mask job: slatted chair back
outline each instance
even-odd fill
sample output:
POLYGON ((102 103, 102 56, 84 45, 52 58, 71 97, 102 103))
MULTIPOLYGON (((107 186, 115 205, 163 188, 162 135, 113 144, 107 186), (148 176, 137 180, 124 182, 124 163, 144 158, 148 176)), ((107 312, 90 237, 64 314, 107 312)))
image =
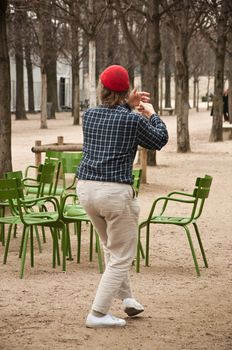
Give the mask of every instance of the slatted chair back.
POLYGON ((24 187, 22 182, 21 179, 13 178, 11 179, 0 179, 0 202, 8 201, 10 209, 11 209, 12 213, 16 214, 20 214, 18 213, 21 212, 22 208, 21 209, 19 200, 24 198, 24 187), (15 200, 17 203, 17 208, 14 204, 15 200))
POLYGON ((193 197, 197 198, 193 208, 193 210, 192 217, 195 219, 199 218, 202 213, 205 201, 208 198, 211 186, 212 181, 212 177, 206 174, 204 178, 199 178, 199 177, 196 179, 195 188, 193 191, 193 197))
POLYGON ((78 167, 80 164, 83 154, 82 152, 63 152, 61 160, 62 167, 63 181, 63 185, 64 189, 69 189, 73 188, 76 178, 76 174, 78 167), (69 186, 68 183, 68 177, 69 175, 73 175, 72 183, 69 186))
POLYGON ((47 152, 46 150, 45 157, 45 162, 52 162, 54 160, 61 160, 63 152, 62 151, 58 151, 48 150, 47 152))
POLYGON ((61 163, 57 161, 53 163, 44 163, 41 168, 41 173, 38 175, 39 187, 37 194, 37 197, 41 197, 45 195, 53 195, 56 193, 57 183, 58 185, 59 174, 61 163))

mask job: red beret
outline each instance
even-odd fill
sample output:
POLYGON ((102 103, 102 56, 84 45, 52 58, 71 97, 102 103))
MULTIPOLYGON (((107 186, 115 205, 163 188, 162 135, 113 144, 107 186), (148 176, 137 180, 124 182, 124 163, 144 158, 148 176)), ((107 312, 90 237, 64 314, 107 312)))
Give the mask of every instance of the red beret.
POLYGON ((114 91, 119 92, 125 91, 129 89, 129 76, 127 70, 123 67, 119 65, 112 65, 108 67, 100 74, 100 79, 103 85, 110 90, 114 91))

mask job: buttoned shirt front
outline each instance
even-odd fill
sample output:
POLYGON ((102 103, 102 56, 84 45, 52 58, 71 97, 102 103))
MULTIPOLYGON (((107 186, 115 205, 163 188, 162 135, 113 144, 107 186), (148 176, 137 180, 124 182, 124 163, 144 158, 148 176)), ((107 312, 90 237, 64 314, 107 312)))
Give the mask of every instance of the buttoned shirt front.
POLYGON ((115 182, 133 184, 132 173, 133 164, 138 145, 147 149, 154 150, 159 150, 168 142, 168 133, 165 125, 158 115, 154 114, 148 119, 133 111, 123 105, 118 105, 110 108, 102 105, 95 108, 90 108, 84 113, 83 120, 83 134, 84 138, 83 147, 83 157, 77 172, 78 179, 85 180, 115 182))

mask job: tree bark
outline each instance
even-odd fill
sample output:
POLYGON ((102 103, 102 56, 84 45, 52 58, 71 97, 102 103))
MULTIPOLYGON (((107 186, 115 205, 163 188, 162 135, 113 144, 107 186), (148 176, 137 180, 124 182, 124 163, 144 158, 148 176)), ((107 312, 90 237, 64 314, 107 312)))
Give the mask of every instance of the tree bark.
MULTIPOLYGON (((89 47, 89 106, 92 107, 96 106, 96 45, 95 34, 94 32, 90 32, 89 47)), ((89 14, 90 12, 89 20, 90 26, 92 26, 94 21, 94 2, 93 0, 89 0, 88 2, 89 8, 89 14)))
POLYGON ((57 94, 57 66, 56 55, 55 53, 51 54, 51 51, 54 49, 52 48, 49 49, 51 56, 49 60, 46 64, 46 69, 45 67, 47 79, 47 102, 51 103, 51 115, 48 116, 48 119, 55 119, 56 117, 55 113, 58 109, 57 94))
POLYGON ((15 28, 14 26, 15 32, 15 53, 16 75, 16 120, 20 120, 27 119, 25 110, 24 91, 24 65, 22 37, 22 16, 20 11, 16 11, 15 20, 14 19, 15 28))
POLYGON ((42 64, 41 69, 41 124, 40 128, 42 129, 46 129, 48 128, 47 125, 47 78, 44 66, 42 64))
MULTIPOLYGON (((83 34, 80 30, 78 25, 76 22, 72 22, 71 25, 71 31, 72 49, 71 47, 72 55, 72 107, 73 121, 73 125, 80 125, 80 60, 80 44, 84 45, 83 44, 83 34)), ((72 12, 78 19, 79 21, 79 10, 76 2, 72 2, 74 3, 70 3, 69 7, 72 12)), ((83 75, 83 70, 82 73, 83 75)), ((83 85, 82 88, 83 90, 83 85)))
POLYGON ((175 38, 176 42, 175 49, 175 57, 176 79, 176 85, 177 113, 177 152, 182 152, 182 153, 190 151, 190 144, 188 123, 189 109, 189 79, 188 72, 187 49, 187 45, 185 39, 187 28, 186 26, 184 32, 180 31, 177 34, 175 38))
POLYGON ((222 127, 223 119, 223 101, 224 79, 224 65, 225 61, 226 39, 226 31, 228 15, 227 8, 227 0, 222 0, 222 4, 221 13, 218 18, 217 37, 216 55, 214 88, 213 109, 213 118, 211 131, 209 141, 212 142, 222 141, 223 139, 222 127))
POLYGON ((80 95, 79 76, 79 65, 75 65, 74 62, 72 66, 73 80, 73 120, 73 125, 80 125, 80 95))
POLYGON ((25 57, 27 73, 28 89, 28 111, 29 113, 33 113, 35 112, 34 97, 34 87, 33 72, 33 68, 31 58, 31 54, 29 45, 25 45, 25 57))
POLYGON ((94 39, 91 39, 89 42, 89 106, 92 107, 96 106, 96 43, 94 39))
MULTIPOLYGON (((229 119, 229 123, 232 124, 232 31, 231 29, 228 33, 228 45, 229 49, 228 62, 228 78, 229 84, 228 99, 228 103, 229 119)), ((232 20, 230 17, 230 23, 232 29, 232 20)))
POLYGON ((171 75, 170 60, 168 55, 165 60, 165 107, 167 108, 171 108, 171 75))
POLYGON ((0 3, 0 89, 1 93, 0 94, 0 179, 4 172, 11 171, 12 169, 11 144, 11 113, 10 104, 11 96, 10 73, 10 64, 9 59, 7 42, 6 25, 6 20, 7 0, 2 0, 0 3))

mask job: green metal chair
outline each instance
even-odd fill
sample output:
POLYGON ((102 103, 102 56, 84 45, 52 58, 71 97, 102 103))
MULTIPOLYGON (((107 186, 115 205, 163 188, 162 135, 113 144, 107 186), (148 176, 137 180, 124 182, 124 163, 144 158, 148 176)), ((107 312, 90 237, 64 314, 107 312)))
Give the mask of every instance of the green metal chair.
POLYGON ((202 213, 205 201, 208 197, 212 181, 212 177, 207 175, 203 178, 196 178, 195 187, 192 194, 187 194, 189 193, 175 191, 170 193, 164 197, 160 197, 154 201, 147 219, 139 224, 138 231, 138 243, 137 247, 136 270, 138 273, 140 269, 141 239, 141 232, 144 227, 146 228, 145 266, 149 266, 149 253, 150 231, 150 224, 156 224, 175 225, 183 227, 187 235, 197 275, 200 276, 200 272, 189 228, 189 225, 192 224, 194 228, 206 269, 208 264, 197 224, 197 221, 202 213), (183 204, 190 208, 188 216, 178 216, 168 215, 168 211, 170 203, 183 204), (157 207, 160 203, 163 204, 159 213, 156 213, 157 207))
MULTIPOLYGON (((29 199, 24 197, 24 190, 22 181, 19 179, 13 178, 15 179, 6 179, 0 180, 0 201, 8 201, 11 211, 11 215, 0 217, 0 223, 6 225, 8 223, 9 227, 4 256, 4 264, 6 263, 11 237, 12 226, 14 225, 23 224, 23 233, 21 242, 20 253, 21 261, 20 278, 23 278, 25 263, 28 239, 30 234, 31 267, 34 267, 34 254, 33 231, 33 227, 41 226, 50 228, 53 241, 53 267, 56 267, 56 260, 59 266, 60 262, 59 249, 58 242, 59 230, 62 229, 62 240, 63 262, 63 271, 66 271, 66 236, 65 225, 60 219, 60 209, 58 200, 53 196, 46 196, 39 198, 31 198, 29 199), (48 210, 48 204, 53 208, 48 210)), ((47 174, 45 182, 49 180, 47 174)))

